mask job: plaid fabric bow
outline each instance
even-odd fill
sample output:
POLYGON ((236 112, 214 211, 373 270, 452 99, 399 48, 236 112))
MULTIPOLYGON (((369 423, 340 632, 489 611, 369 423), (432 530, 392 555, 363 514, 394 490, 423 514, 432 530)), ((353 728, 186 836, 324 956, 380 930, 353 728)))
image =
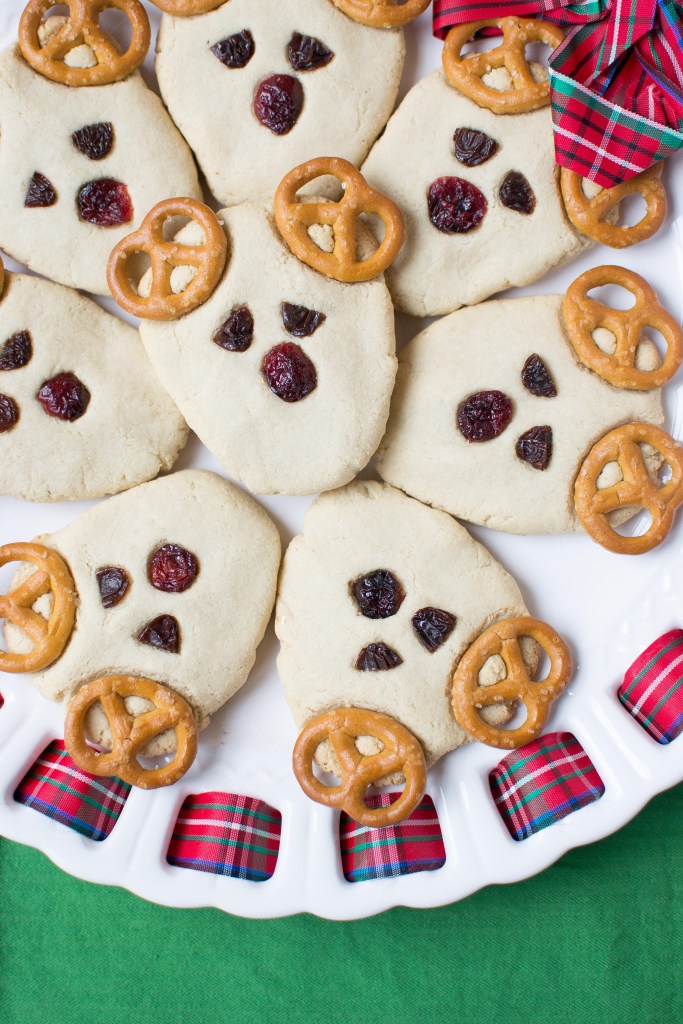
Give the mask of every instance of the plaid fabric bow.
POLYGON ((483 4, 459 0, 434 0, 433 20, 434 34, 443 39, 454 24, 510 16, 536 17, 570 27, 563 43, 553 52, 549 62, 552 112, 557 162, 606 187, 631 178, 683 146, 683 4, 674 0, 583 0, 574 4, 564 0, 496 0, 483 4))

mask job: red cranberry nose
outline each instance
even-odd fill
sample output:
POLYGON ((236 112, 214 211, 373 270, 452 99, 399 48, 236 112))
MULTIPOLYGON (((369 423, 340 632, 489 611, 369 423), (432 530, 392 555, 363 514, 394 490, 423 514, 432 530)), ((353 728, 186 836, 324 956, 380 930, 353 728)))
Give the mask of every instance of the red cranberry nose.
POLYGON ((303 89, 298 79, 286 74, 274 74, 264 79, 256 86, 253 102, 253 111, 258 121, 277 136, 287 134, 295 125, 302 111, 304 98, 303 89))

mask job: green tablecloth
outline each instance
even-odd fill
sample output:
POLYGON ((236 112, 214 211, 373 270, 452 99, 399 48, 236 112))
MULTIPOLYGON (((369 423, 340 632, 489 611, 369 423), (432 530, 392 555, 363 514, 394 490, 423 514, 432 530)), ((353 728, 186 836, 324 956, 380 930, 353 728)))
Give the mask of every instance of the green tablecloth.
POLYGON ((683 785, 656 798, 630 825, 601 843, 573 851, 545 873, 515 886, 489 888, 458 904, 432 911, 393 910, 364 922, 332 923, 306 916, 270 921, 244 921, 213 910, 173 910, 151 905, 121 890, 89 885, 63 874, 39 853, 0 839, 0 1021, 4 1024, 128 1024, 206 1024, 309 1021, 324 1024, 432 1024, 461 1021, 476 1024, 586 1024, 681 1024, 683 1020, 683 785))

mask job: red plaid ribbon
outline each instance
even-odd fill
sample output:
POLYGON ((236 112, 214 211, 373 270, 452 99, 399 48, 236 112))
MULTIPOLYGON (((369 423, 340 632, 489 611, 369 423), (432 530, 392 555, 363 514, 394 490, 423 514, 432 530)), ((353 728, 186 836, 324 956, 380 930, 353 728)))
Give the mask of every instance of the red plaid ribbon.
POLYGON ((435 35, 442 39, 455 24, 508 16, 536 17, 571 27, 563 43, 552 54, 549 63, 552 114, 557 162, 607 188, 630 178, 683 147, 683 5, 675 0, 580 0, 574 4, 564 0, 493 0, 488 5, 460 0, 434 0, 433 22, 435 35))
POLYGON ((678 737, 683 731, 683 629, 674 629, 664 634, 651 644, 633 663, 625 674, 618 696, 624 706, 652 737, 662 744, 667 744, 678 737))
MULTIPOLYGON (((437 813, 431 798, 426 794, 419 805, 406 820, 394 826, 382 828, 371 828, 359 825, 343 811, 340 818, 340 846, 344 876, 350 883, 372 879, 397 876, 423 871, 435 870, 443 866, 446 860, 445 850, 437 813)), ((367 798, 366 803, 372 808, 388 806, 398 798, 398 793, 381 793, 367 798)))

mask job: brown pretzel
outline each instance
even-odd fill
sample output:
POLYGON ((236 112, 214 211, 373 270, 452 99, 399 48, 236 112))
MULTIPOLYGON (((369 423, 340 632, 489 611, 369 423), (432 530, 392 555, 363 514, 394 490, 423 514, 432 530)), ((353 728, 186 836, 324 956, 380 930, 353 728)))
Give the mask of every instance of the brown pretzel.
POLYGON ((513 17, 505 17, 466 23, 452 28, 445 41, 442 56, 443 69, 450 83, 479 105, 499 114, 511 114, 531 111, 548 104, 550 97, 548 80, 539 82, 534 79, 524 50, 528 43, 540 41, 555 49, 564 40, 564 32, 560 27, 543 21, 513 17), (495 26, 503 31, 503 42, 495 48, 481 53, 472 52, 462 55, 462 47, 481 30, 495 26), (499 90, 485 84, 482 78, 493 69, 506 68, 511 80, 511 87, 506 90, 499 90))
POLYGON ((573 667, 571 654, 565 642, 549 624, 527 616, 499 621, 481 634, 467 650, 460 661, 454 674, 452 688, 452 704, 455 717, 469 735, 483 743, 500 748, 515 749, 535 739, 541 732, 548 717, 552 701, 563 691, 571 676, 573 667), (527 718, 521 726, 511 729, 503 729, 487 724, 478 713, 481 708, 509 701, 521 701, 526 706, 527 718), (540 681, 532 681, 523 659, 520 643, 521 637, 530 637, 538 643, 549 658, 550 666, 547 677, 540 681), (502 681, 489 685, 479 685, 478 676, 486 661, 494 655, 501 656, 508 673, 502 681))
POLYGON ((18 38, 21 53, 34 70, 54 82, 76 87, 104 85, 124 79, 143 62, 149 48, 151 37, 150 23, 146 12, 139 0, 62 0, 69 7, 69 17, 53 37, 41 47, 38 31, 45 13, 55 5, 54 0, 30 0, 20 18, 18 38), (98 17, 104 10, 114 8, 126 14, 132 30, 132 40, 127 51, 121 54, 115 43, 100 26, 98 17), (89 68, 71 67, 63 61, 71 50, 84 44, 92 48, 98 63, 89 68))
POLYGON ((213 10, 225 3, 227 0, 152 0, 155 6, 161 10, 174 16, 187 17, 203 14, 213 10))
POLYGON ((634 272, 618 266, 599 266, 586 271, 570 285, 565 295, 563 310, 568 335, 577 354, 583 363, 610 383, 621 388, 636 390, 650 390, 661 386, 671 379, 683 360, 683 330, 677 320, 661 306, 653 289, 644 279, 634 272), (636 367, 637 350, 646 327, 659 331, 667 343, 666 355, 660 366, 652 370, 641 370, 636 367), (617 285, 631 292, 636 300, 634 307, 624 311, 615 309, 589 297, 588 293, 593 289, 612 284, 617 285), (615 335, 616 347, 613 354, 607 354, 598 347, 592 334, 599 328, 603 328, 615 335))
POLYGON ((145 789, 155 789, 173 784, 185 774, 195 759, 197 748, 197 725, 191 708, 184 698, 166 686, 148 679, 124 675, 115 675, 100 678, 82 686, 70 702, 65 721, 65 744, 71 757, 82 770, 95 775, 116 776, 129 784, 145 789), (98 701, 101 705, 110 724, 112 735, 112 751, 99 753, 86 743, 85 721, 87 714, 98 701), (144 768, 137 758, 154 738, 169 729, 175 730, 177 743, 175 756, 169 764, 156 768, 144 768), (143 698, 154 705, 153 709, 134 716, 129 713, 124 702, 127 697, 143 698))
POLYGON ((560 183, 565 209, 570 221, 578 231, 595 241, 614 248, 624 248, 648 238, 655 234, 662 224, 667 213, 667 201, 666 192, 661 181, 662 164, 658 163, 636 176, 611 188, 606 188, 590 199, 584 193, 582 176, 566 168, 561 168, 560 183), (606 219, 626 197, 638 193, 646 203, 647 208, 642 218, 633 226, 611 224, 606 219))
POLYGON ((612 430, 595 444, 581 466, 575 484, 574 494, 576 511, 583 526, 596 542, 614 553, 638 554, 651 550, 665 538, 671 528, 676 511, 683 500, 683 447, 666 432, 651 424, 636 422, 612 430), (628 537, 620 535, 612 526, 607 517, 614 510, 640 506, 650 513, 652 521, 649 529, 640 536, 628 537), (639 444, 648 444, 660 454, 671 469, 671 478, 660 487, 650 478, 639 444), (624 478, 611 486, 598 489, 597 481, 604 467, 610 462, 617 462, 624 478))
POLYGON ((397 823, 408 817, 421 800, 426 783, 426 764, 423 750, 417 739, 399 722, 387 715, 354 707, 336 709, 313 718, 305 725, 296 742, 293 753, 293 769, 301 788, 313 800, 326 806, 341 808, 357 823, 370 827, 383 827, 397 823), (367 787, 395 772, 402 772, 405 777, 405 788, 397 800, 388 807, 369 808, 364 799, 367 787), (340 765, 341 781, 339 785, 325 786, 313 774, 312 763, 318 745, 329 738, 340 765), (362 755, 354 743, 358 736, 372 736, 382 741, 384 749, 373 755, 362 755))
POLYGON ((161 201, 147 215, 138 229, 118 242, 110 254, 107 269, 107 281, 112 294, 120 306, 128 312, 144 319, 169 321, 187 313, 203 303, 212 293, 223 273, 227 255, 227 237, 214 212, 202 203, 190 198, 174 198, 161 201), (192 245, 165 239, 163 233, 165 222, 174 217, 189 217, 200 226, 204 234, 204 245, 192 245), (152 282, 149 295, 145 298, 133 287, 128 274, 128 259, 140 253, 146 253, 151 259, 152 282), (180 266, 196 267, 197 273, 184 290, 177 294, 172 291, 171 276, 173 269, 180 266))
POLYGON ((12 543, 0 547, 0 567, 12 562, 30 562, 39 568, 6 595, 0 595, 0 619, 6 619, 24 632, 34 645, 30 653, 5 652, 0 650, 0 670, 15 673, 38 671, 53 663, 62 653, 72 633, 76 608, 76 588, 71 574, 65 562, 55 551, 36 543, 12 543), (36 601, 50 592, 54 593, 54 603, 49 620, 31 609, 36 601))
POLYGON ((365 25, 380 28, 393 28, 403 26, 418 16, 429 6, 430 0, 333 0, 334 4, 345 14, 355 21, 365 25))
POLYGON ((326 276, 342 282, 368 281, 382 273, 394 260, 401 248, 404 238, 404 224, 401 212, 392 200, 370 187, 357 169, 345 159, 335 157, 311 159, 289 172, 281 181, 275 194, 274 211, 277 225, 284 240, 297 258, 326 276), (356 231, 358 218, 364 214, 376 214, 385 225, 385 237, 372 255, 365 260, 358 260, 356 231), (338 201, 305 202, 297 199, 297 191, 322 175, 334 175, 344 186, 344 196, 338 201), (334 248, 332 253, 323 252, 308 235, 308 228, 317 224, 329 225, 334 230, 334 248))

